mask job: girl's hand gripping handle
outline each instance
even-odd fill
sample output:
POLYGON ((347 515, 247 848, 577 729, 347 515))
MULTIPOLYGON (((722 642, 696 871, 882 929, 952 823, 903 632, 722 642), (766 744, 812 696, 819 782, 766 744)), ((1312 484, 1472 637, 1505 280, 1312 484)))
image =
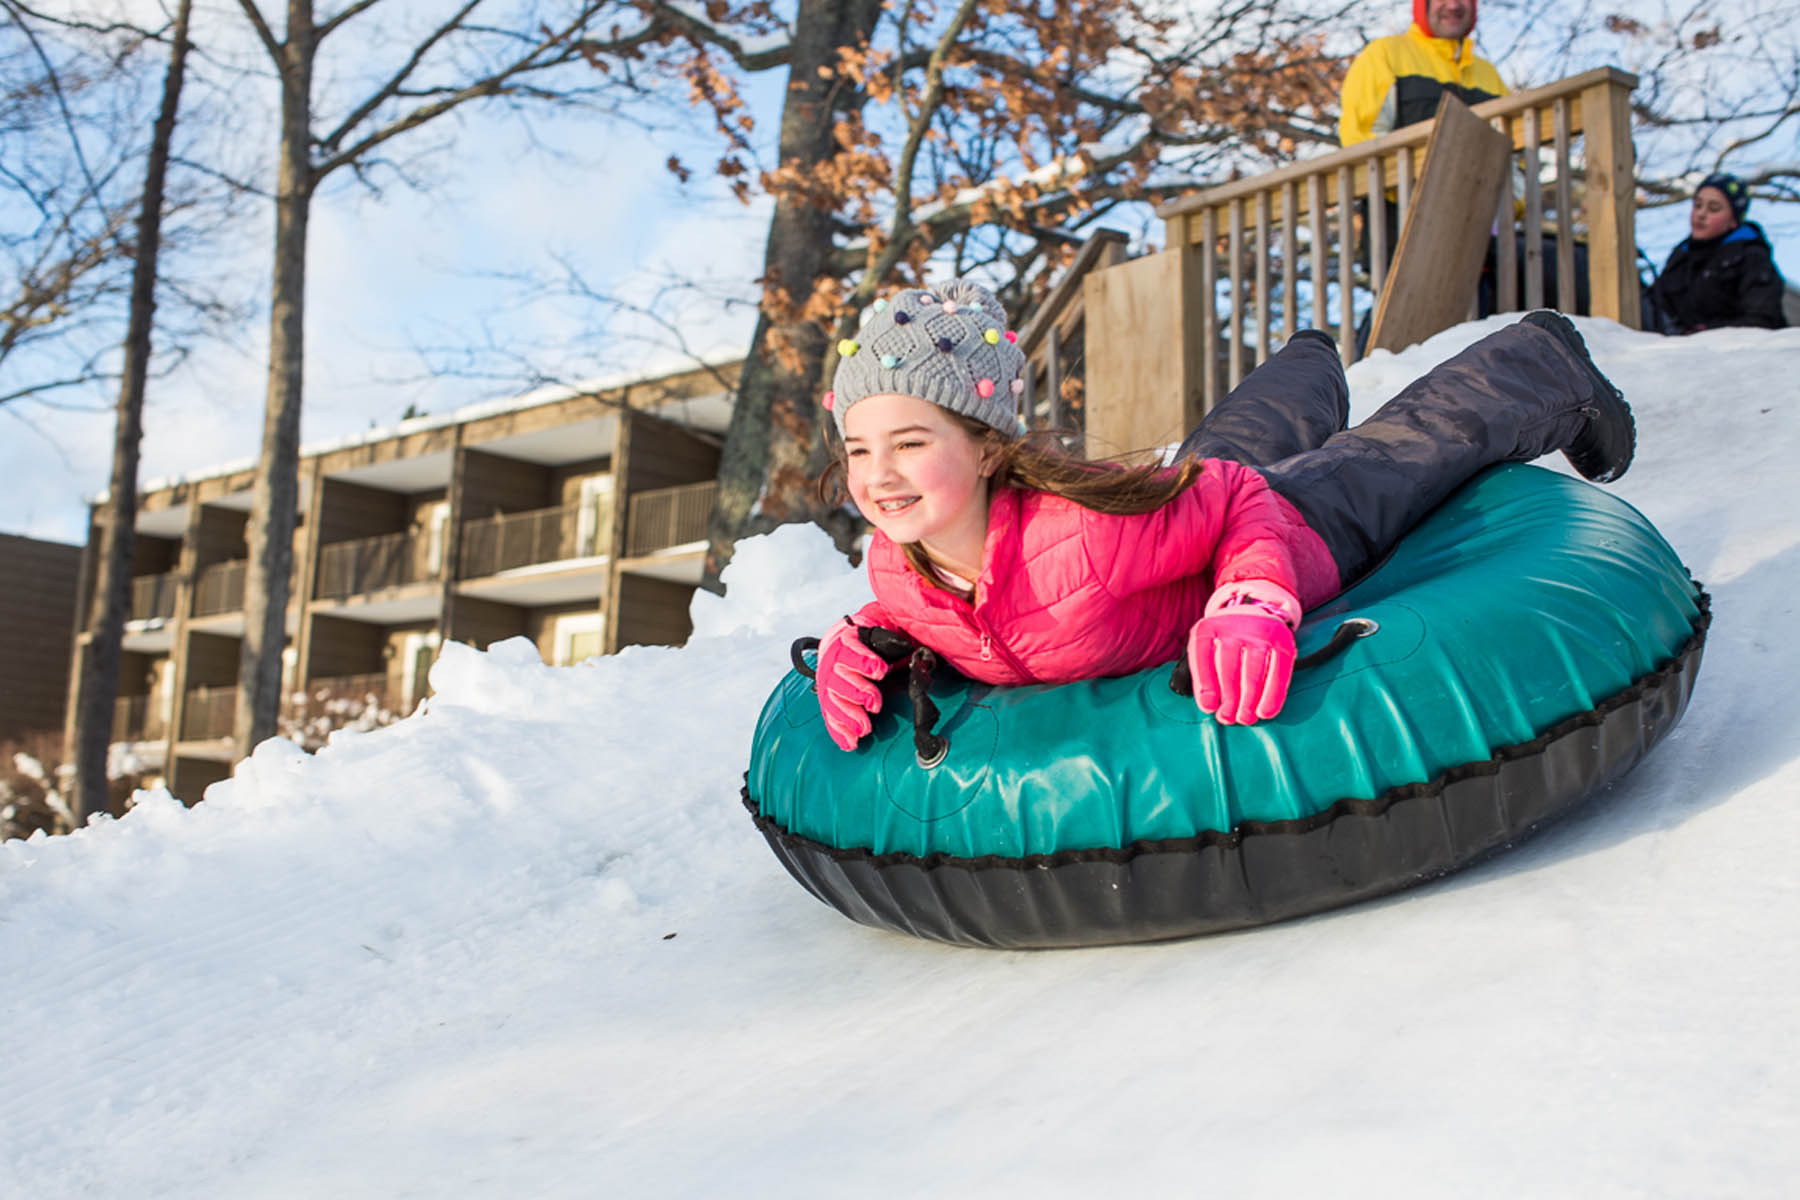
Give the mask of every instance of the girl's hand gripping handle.
POLYGON ((1248 725, 1277 715, 1285 703, 1297 653, 1291 620, 1299 617, 1299 602, 1274 584, 1220 590, 1207 605, 1207 615, 1193 625, 1188 638, 1187 655, 1197 705, 1222 723, 1248 725), (1270 588, 1279 594, 1264 595, 1270 588))
POLYGON ((869 714, 880 711, 882 702, 881 693, 875 682, 885 676, 889 666, 885 660, 864 645, 852 620, 848 617, 831 627, 820 643, 817 659, 815 685, 823 718, 832 741, 844 751, 854 750, 860 739, 873 730, 869 714))

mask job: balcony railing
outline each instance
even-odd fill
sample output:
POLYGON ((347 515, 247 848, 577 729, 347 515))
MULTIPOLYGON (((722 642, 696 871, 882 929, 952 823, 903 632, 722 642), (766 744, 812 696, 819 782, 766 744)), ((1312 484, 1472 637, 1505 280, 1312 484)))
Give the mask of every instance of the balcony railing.
POLYGON ((384 671, 352 675, 317 678, 306 684, 303 690, 292 693, 288 699, 291 710, 297 714, 308 711, 327 711, 346 705, 360 710, 370 707, 386 707, 388 698, 388 674, 384 671))
POLYGON ((232 685, 190 688, 186 693, 180 737, 184 740, 206 740, 230 737, 233 732, 237 687, 232 685))
POLYGON ((581 556, 593 552, 592 547, 584 549, 578 545, 579 509, 571 507, 554 507, 539 510, 474 519, 463 523, 459 555, 459 577, 466 579, 492 575, 509 570, 581 556))
POLYGON ((1086 242, 1021 332, 1017 345, 1027 358, 1026 387, 1020 399, 1020 417, 1029 428, 1063 430, 1078 427, 1085 372, 1085 312, 1084 282, 1092 272, 1117 264, 1126 258, 1128 239, 1123 233, 1102 228, 1086 242))
POLYGON ((241 611, 244 607, 247 561, 237 560, 212 564, 199 571, 195 582, 194 616, 201 617, 241 611))
POLYGON ((164 620, 172 619, 175 613, 178 575, 175 571, 156 575, 140 576, 133 579, 129 620, 135 621, 164 620))
POLYGON ((329 544, 321 547, 315 593, 319 599, 340 599, 402 585, 425 581, 437 577, 420 538, 413 534, 403 532, 329 544))
POLYGON ((645 491, 632 496, 630 504, 627 555, 635 557, 705 539, 717 491, 717 481, 705 482, 645 491))
POLYGON ((365 731, 392 723, 400 715, 393 711, 388 676, 384 671, 364 674, 315 679, 284 698, 279 728, 281 734, 309 751, 324 747, 332 732, 347 728, 365 731))
POLYGON ((162 738, 166 732, 166 706, 161 702, 163 697, 152 695, 121 696, 116 699, 112 736, 112 741, 150 741, 162 738))

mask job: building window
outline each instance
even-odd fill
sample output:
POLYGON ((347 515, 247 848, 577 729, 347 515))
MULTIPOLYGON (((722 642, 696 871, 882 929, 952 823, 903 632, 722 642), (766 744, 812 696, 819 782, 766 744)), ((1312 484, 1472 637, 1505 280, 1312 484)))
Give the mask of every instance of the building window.
POLYGON ((555 628, 553 666, 574 665, 604 653, 604 614, 597 612, 566 615, 556 619, 555 628))

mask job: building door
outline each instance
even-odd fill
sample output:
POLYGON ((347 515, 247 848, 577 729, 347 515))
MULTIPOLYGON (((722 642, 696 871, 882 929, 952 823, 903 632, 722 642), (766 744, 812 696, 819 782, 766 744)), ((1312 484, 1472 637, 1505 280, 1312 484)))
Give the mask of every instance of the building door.
POLYGON ((449 502, 445 500, 428 505, 422 514, 427 536, 426 570, 425 579, 434 580, 442 578, 448 540, 449 502))
POLYGON ((434 662, 441 639, 438 631, 407 633, 402 644, 403 670, 400 715, 410 715, 429 691, 428 676, 430 666, 434 662))
POLYGON ((614 477, 609 474, 581 479, 579 505, 577 519, 577 557, 601 556, 608 552, 612 520, 612 506, 615 484, 614 477))
POLYGON ((605 621, 603 613, 593 612, 565 615, 556 620, 553 666, 571 666, 603 654, 605 621))

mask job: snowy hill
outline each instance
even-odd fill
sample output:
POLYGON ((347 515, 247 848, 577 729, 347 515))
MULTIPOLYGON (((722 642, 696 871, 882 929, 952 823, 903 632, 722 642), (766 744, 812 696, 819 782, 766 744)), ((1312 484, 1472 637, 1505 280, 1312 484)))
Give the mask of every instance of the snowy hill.
MULTIPOLYGON (((697 599, 697 634, 685 650, 636 649, 574 669, 545 668, 526 642, 444 650, 428 710, 383 731, 341 737, 315 757, 271 741, 192 811, 163 798, 71 837, 0 844, 1 1195, 25 1197, 434 1197, 1071 1195, 1131 1190, 1264 1196, 1753 1196, 1781 1194, 1800 1170, 1800 877, 1793 865, 1800 840, 1800 331, 1721 331, 1670 341, 1583 319, 1596 358, 1636 407, 1639 460, 1616 490, 1654 520, 1713 596, 1715 624, 1686 721, 1639 769, 1572 819, 1472 871, 1387 900, 1263 930, 1155 946, 1035 954, 957 950, 864 929, 814 901, 784 874, 741 808, 738 792, 754 716, 786 664, 788 642, 856 604, 867 588, 814 530, 788 529, 741 549, 727 600, 697 599)), ((1356 417, 1501 321, 1471 324, 1351 370, 1356 417)))

